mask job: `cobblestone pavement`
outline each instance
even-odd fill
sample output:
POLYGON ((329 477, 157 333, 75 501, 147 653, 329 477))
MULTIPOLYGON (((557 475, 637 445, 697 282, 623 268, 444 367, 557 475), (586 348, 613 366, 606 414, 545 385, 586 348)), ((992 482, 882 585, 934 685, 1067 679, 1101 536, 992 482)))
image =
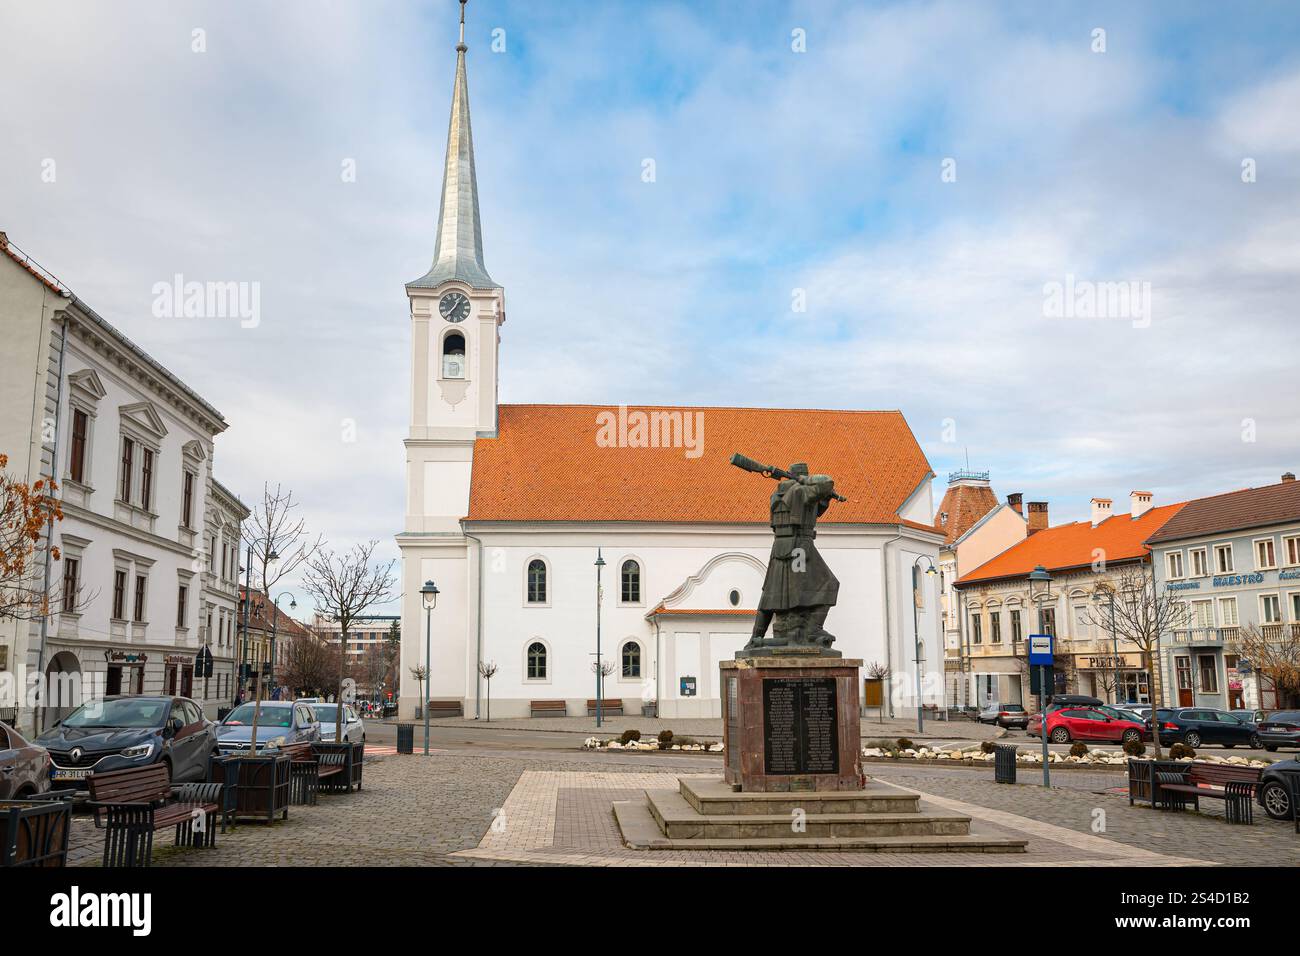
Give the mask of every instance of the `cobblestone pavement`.
POLYGON ((871 765, 873 778, 907 787, 937 798, 958 800, 1082 833, 1092 834, 1097 810, 1104 811, 1104 832, 1097 835, 1113 842, 1223 865, 1256 865, 1295 866, 1300 863, 1300 839, 1294 834, 1292 824, 1271 820, 1256 806, 1252 826, 1229 826, 1220 800, 1205 800, 1201 812, 1160 812, 1143 805, 1129 806, 1125 774, 1076 772, 1053 774, 1051 791, 1041 787, 1041 777, 1021 775, 1017 785, 995 784, 990 776, 972 777, 973 771, 941 768, 917 768, 871 765))
MULTIPOLYGON (((290 807, 289 820, 268 825, 245 823, 218 837, 212 850, 174 849, 169 834, 158 834, 155 866, 394 865, 574 864, 581 865, 753 865, 972 866, 1257 864, 1295 866, 1300 860, 1300 843, 1289 827, 1257 812, 1254 826, 1227 827, 1221 808, 1209 805, 1204 813, 1162 813, 1128 804, 1123 773, 1057 773, 1051 792, 1029 782, 999 786, 988 774, 966 769, 871 765, 872 779, 920 792, 925 807, 972 816, 972 833, 1029 839, 1029 851, 1023 855, 661 851, 634 851, 623 848, 610 809, 616 800, 638 800, 646 787, 675 787, 677 774, 720 773, 721 761, 715 757, 521 751, 462 752, 367 758, 364 791, 349 795, 322 795, 316 807, 290 807), (1093 830, 1098 810, 1104 811, 1104 831, 1093 830)), ((84 815, 74 819, 71 865, 99 865, 103 836, 84 815)))

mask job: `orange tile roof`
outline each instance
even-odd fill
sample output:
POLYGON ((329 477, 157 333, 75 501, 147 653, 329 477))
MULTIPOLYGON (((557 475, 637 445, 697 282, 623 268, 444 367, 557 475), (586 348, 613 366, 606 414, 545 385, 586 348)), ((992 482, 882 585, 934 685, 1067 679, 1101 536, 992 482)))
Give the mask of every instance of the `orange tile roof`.
POLYGON ((1094 527, 1087 520, 1048 528, 1028 537, 957 580, 957 587, 1001 578, 1025 576, 1040 564, 1050 571, 1090 566, 1098 558, 1098 549, 1109 564, 1145 558, 1150 553, 1144 542, 1184 507, 1185 502, 1150 509, 1135 521, 1130 515, 1113 515, 1094 527))
POLYGON ((772 481, 730 465, 734 451, 782 468, 803 460, 813 473, 831 474, 848 503, 832 502, 822 522, 902 524, 935 532, 931 525, 901 520, 896 512, 933 471, 900 412, 750 408, 638 406, 626 412, 699 414, 702 425, 701 455, 688 457, 683 447, 602 447, 597 441, 602 414, 619 416, 618 406, 574 405, 502 405, 499 411, 499 438, 480 438, 475 445, 468 519, 472 521, 615 521, 665 523, 768 523, 772 481))
POLYGON ((951 544, 987 514, 998 506, 998 501, 989 485, 949 484, 935 517, 935 525, 943 529, 946 544, 951 544), (939 516, 944 513, 948 515, 946 524, 941 524, 939 516))

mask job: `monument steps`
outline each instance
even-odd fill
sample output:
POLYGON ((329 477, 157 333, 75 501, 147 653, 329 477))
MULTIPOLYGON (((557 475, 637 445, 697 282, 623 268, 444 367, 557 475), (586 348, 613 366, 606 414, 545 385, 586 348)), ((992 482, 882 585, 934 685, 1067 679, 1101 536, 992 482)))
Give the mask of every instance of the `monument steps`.
POLYGON ((613 812, 625 846, 642 850, 800 851, 906 853, 1024 853, 1026 841, 984 837, 972 835, 906 836, 871 836, 849 837, 793 835, 778 837, 749 837, 729 839, 707 838, 671 838, 661 831, 646 802, 614 802, 613 812))
POLYGON ((805 840, 826 837, 959 836, 969 835, 969 818, 958 815, 939 815, 916 812, 816 813, 813 806, 806 806, 801 817, 792 812, 768 814, 747 813, 732 815, 699 812, 676 790, 647 790, 647 804, 660 830, 670 839, 713 839, 792 838, 805 840))
POLYGON ((708 815, 790 815, 796 808, 812 814, 918 813, 920 797, 890 788, 880 787, 849 791, 759 792, 740 793, 717 775, 679 776, 680 795, 698 812, 708 815))

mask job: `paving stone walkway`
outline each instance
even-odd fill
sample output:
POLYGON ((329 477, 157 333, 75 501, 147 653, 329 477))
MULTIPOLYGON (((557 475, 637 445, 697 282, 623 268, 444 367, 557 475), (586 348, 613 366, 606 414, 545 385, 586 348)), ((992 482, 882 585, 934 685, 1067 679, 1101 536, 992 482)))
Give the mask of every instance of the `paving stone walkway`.
MULTIPOLYGON (((1050 792, 1031 782, 1002 786, 974 770, 872 765, 872 779, 921 793, 923 807, 972 816, 972 833, 1029 839, 1029 852, 1016 855, 777 852, 633 851, 622 846, 611 812, 614 801, 639 799, 646 788, 675 787, 678 774, 720 773, 719 758, 521 751, 457 751, 429 755, 367 757, 364 790, 350 795, 322 795, 315 807, 290 807, 289 820, 268 825, 245 823, 218 838, 213 850, 177 849, 163 833, 155 850, 155 866, 625 865, 1040 866, 1173 866, 1235 864, 1294 866, 1300 862, 1300 841, 1289 827, 1257 812, 1254 826, 1228 826, 1217 806, 1200 813, 1170 814, 1128 805, 1122 773, 1059 773, 1050 792)), ((103 843, 87 816, 75 817, 70 864, 98 866, 103 843)))

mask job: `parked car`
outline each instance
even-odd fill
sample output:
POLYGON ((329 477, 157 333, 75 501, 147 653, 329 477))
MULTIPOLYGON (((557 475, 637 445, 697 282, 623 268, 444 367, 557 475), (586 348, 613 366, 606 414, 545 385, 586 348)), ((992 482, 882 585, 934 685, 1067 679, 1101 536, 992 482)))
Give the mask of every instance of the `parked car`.
POLYGON ((1259 724, 1265 720, 1268 712, 1260 709, 1253 710, 1247 709, 1233 709, 1228 712, 1242 722, 1259 724))
MULTIPOLYGON (((1047 713, 1046 722, 1048 738, 1054 743, 1066 743, 1077 740, 1107 741, 1119 743, 1144 739, 1146 728, 1142 723, 1114 718, 1095 708, 1069 707, 1047 713)), ((1044 721, 1038 714, 1029 720, 1027 733, 1032 736, 1041 736, 1044 721)))
POLYGON ((1140 725, 1146 728, 1146 716, 1142 713, 1124 708, 1122 705, 1101 705, 1095 708, 1113 719, 1129 721, 1140 725))
MULTIPOLYGON (((1195 749, 1207 744, 1219 744, 1229 749, 1239 745, 1258 748, 1262 743, 1255 725, 1242 722, 1228 712, 1211 708, 1181 708, 1171 709, 1161 708, 1156 711, 1155 717, 1160 723, 1159 733, 1162 744, 1183 743, 1195 749)), ((1148 719, 1148 729, 1152 725, 1148 719)))
POLYGON ((1088 708, 1102 705, 1103 701, 1098 698, 1084 695, 1055 695, 1049 699, 1046 709, 1048 713, 1070 707, 1084 707, 1088 708))
POLYGON ((1120 703, 1114 705, 1116 708, 1137 714, 1145 720, 1149 718, 1152 712, 1153 708, 1152 704, 1146 703, 1129 701, 1120 703))
POLYGON ((209 757, 218 749, 214 725, 205 718, 199 705, 189 698, 164 696, 110 696, 83 704, 53 727, 37 737, 35 742, 48 750, 52 761, 50 777, 53 784, 76 785, 92 772, 163 763, 174 783, 205 780, 209 757))
MULTIPOLYGON (((311 708, 320 727, 320 739, 327 742, 336 740, 337 731, 338 703, 313 703, 311 708)), ((352 706, 345 703, 343 707, 345 718, 345 723, 342 741, 349 742, 365 742, 365 729, 363 721, 352 706)))
POLYGON ((217 743, 222 754, 249 752, 252 739, 254 711, 257 707, 257 735, 254 750, 275 749, 290 743, 321 740, 320 726, 312 711, 312 706, 299 701, 263 701, 260 705, 249 702, 236 707, 217 727, 217 743))
POLYGON ((1023 705, 1018 703, 990 702, 979 714, 977 719, 981 723, 995 724, 1006 728, 1017 727, 1023 730, 1028 724, 1028 715, 1023 705))
POLYGON ((32 797, 49 791, 51 760, 47 750, 28 741, 13 728, 0 721, 0 799, 10 799, 32 797))
POLYGON ((1256 800, 1270 817, 1277 820, 1292 820, 1292 815, 1290 786, 1300 774, 1300 758, 1276 762, 1262 772, 1259 785, 1256 789, 1256 800))
POLYGON ((1275 711, 1265 720, 1257 725, 1258 743, 1271 752, 1276 751, 1279 746, 1300 747, 1300 711, 1275 711))

